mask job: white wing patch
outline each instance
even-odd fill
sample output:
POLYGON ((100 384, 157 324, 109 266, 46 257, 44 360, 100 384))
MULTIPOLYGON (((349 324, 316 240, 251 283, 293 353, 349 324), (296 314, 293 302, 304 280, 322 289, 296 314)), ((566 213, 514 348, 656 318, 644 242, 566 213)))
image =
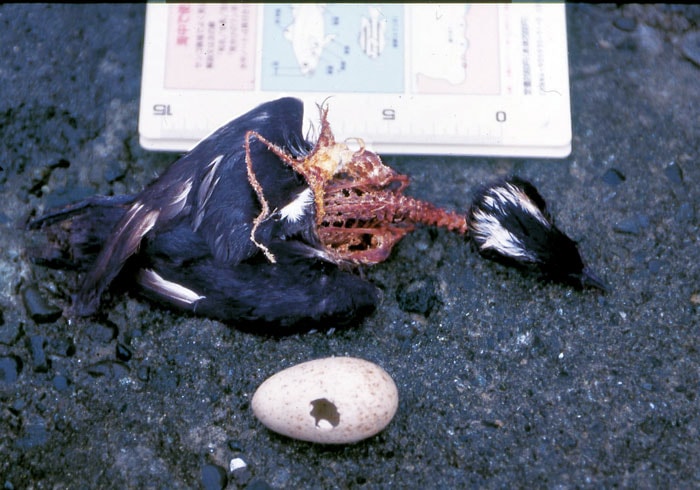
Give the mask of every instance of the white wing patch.
POLYGON ((164 296, 169 299, 181 305, 188 306, 202 299, 206 298, 206 296, 200 295, 194 291, 179 284, 171 281, 166 280, 153 270, 149 269, 141 269, 137 277, 138 283, 142 286, 164 296))
POLYGON ((192 187, 192 180, 191 178, 184 182, 184 183, 179 190, 179 192, 173 199, 171 205, 176 206, 181 210, 184 206, 184 202, 187 198, 192 187))
POLYGON ((314 196, 311 188, 307 188, 299 194, 292 202, 283 207, 280 211, 281 217, 291 222, 297 222, 302 218, 307 211, 308 206, 312 205, 314 201, 314 196))
POLYGON ((196 231, 199 227, 204 217, 206 206, 214 190, 220 179, 220 176, 217 176, 218 167, 224 157, 224 154, 218 156, 209 163, 206 168, 206 172, 201 181, 197 194, 197 207, 193 223, 193 229, 196 231))
MULTIPOLYGON (((125 221, 114 236, 122 238, 127 244, 126 249, 125 258, 134 253, 138 247, 142 239, 154 226, 160 215, 160 211, 156 210, 152 210, 144 211, 145 205, 137 200, 129 209, 125 216, 125 221)), ((105 256, 104 261, 108 261, 116 246, 117 242, 113 241, 104 248, 110 247, 111 251, 105 256)))
POLYGON ((548 228, 550 227, 550 223, 546 218, 541 211, 523 191, 509 183, 502 187, 498 187, 491 189, 490 194, 484 197, 484 203, 488 206, 503 211, 504 206, 509 204, 520 208, 548 228))
POLYGON ((193 180, 190 178, 174 189, 176 193, 172 199, 170 205, 162 207, 161 211, 160 220, 167 221, 178 215, 184 208, 187 202, 193 184, 193 180))
POLYGON ((522 241, 505 228, 502 225, 496 217, 482 211, 479 211, 474 214, 475 219, 473 223, 473 232, 484 242, 480 244, 480 249, 492 249, 506 256, 525 259, 535 261, 536 257, 524 247, 522 241))

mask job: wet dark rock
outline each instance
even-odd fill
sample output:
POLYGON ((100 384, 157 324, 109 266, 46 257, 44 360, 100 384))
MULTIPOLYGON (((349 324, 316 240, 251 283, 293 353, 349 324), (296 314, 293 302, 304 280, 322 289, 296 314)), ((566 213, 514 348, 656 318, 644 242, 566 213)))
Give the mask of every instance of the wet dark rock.
POLYGON ((59 414, 55 414, 53 418, 54 428, 56 430, 62 432, 66 430, 70 426, 69 421, 59 414))
POLYGON ((637 22, 636 19, 627 17, 618 17, 613 20, 613 25, 619 29, 626 32, 630 32, 635 30, 637 26, 637 22))
POLYGON ((8 385, 14 383, 17 379, 22 369, 22 362, 20 358, 15 356, 7 356, 3 357, 0 357, 0 382, 8 385))
POLYGON ((612 187, 616 187, 620 184, 626 180, 626 178, 623 173, 618 170, 614 168, 609 168, 602 176, 602 180, 607 184, 612 187))
POLYGON ((14 415, 18 415, 26 408, 27 404, 25 400, 21 398, 15 400, 9 408, 9 409, 14 415))
POLYGON ((206 490, 222 490, 227 484, 227 478, 226 471, 218 465, 211 464, 207 464, 202 467, 201 479, 202 487, 206 490))
POLYGON ((62 375, 57 375, 53 378, 52 383, 54 387, 57 391, 62 392, 68 389, 70 383, 69 382, 68 378, 62 375))
POLYGON ((407 341, 415 337, 421 330, 415 325, 403 323, 395 326, 393 332, 397 339, 403 341, 407 341))
POLYGON ((252 481, 244 488, 247 490, 273 490, 273 487, 265 481, 260 479, 256 479, 252 481))
POLYGON ((115 161, 108 166, 105 170, 104 176, 107 181, 111 183, 121 179, 125 176, 126 172, 126 167, 123 163, 115 161))
POLYGON ((93 377, 98 378, 103 377, 111 379, 121 379, 129 376, 129 368, 120 362, 114 361, 101 361, 86 368, 87 373, 93 377))
POLYGON ((289 481, 292 477, 292 472, 286 466, 281 466, 274 471, 270 475, 270 486, 273 488, 285 488, 289 485, 289 481))
MULTIPOLYGON (((94 132, 95 128, 83 122, 79 123, 68 110, 63 110, 35 99, 26 103, 21 103, 0 113, 0 128, 8 128, 3 136, 7 154, 8 170, 14 173, 22 173, 29 167, 36 166, 37 147, 41 147, 42 162, 57 162, 61 159, 67 148, 94 132)), ((43 168, 51 169, 52 163, 43 168)))
POLYGON ((18 449, 22 450, 26 450, 42 446, 48 441, 48 434, 44 419, 38 419, 28 422, 24 428, 22 436, 15 442, 18 449))
POLYGON ((150 378, 150 370, 148 366, 140 366, 137 371, 137 376, 140 381, 147 382, 150 378))
POLYGON ((172 392, 177 389, 180 383, 180 376, 178 371, 166 366, 165 367, 161 367, 153 371, 150 376, 150 385, 163 392, 172 392))
POLYGON ((700 31, 697 30, 686 33, 681 40, 681 49, 685 57, 699 67, 700 67, 700 31))
POLYGON ((649 261, 648 266, 648 270, 653 274, 658 274, 664 269, 668 267, 668 264, 664 261, 656 259, 653 259, 649 261))
POLYGON ((647 391, 654 391, 654 387, 652 383, 646 382, 641 382, 639 385, 641 388, 647 391))
POLYGON ((49 348, 51 353, 59 356, 68 357, 72 357, 76 352, 76 348, 75 344, 71 338, 54 338, 49 341, 49 348))
POLYGON ((252 474, 249 468, 247 466, 245 467, 239 468, 235 470, 231 473, 231 479, 238 487, 242 487, 249 483, 252 477, 252 474))
POLYGON ((552 358, 556 358, 562 351, 563 347, 559 338, 555 336, 549 336, 536 334, 533 339, 530 351, 533 356, 542 356, 552 358))
POLYGON ((116 347, 116 355, 117 359, 121 361, 128 362, 132 357, 132 353, 130 349, 121 343, 118 343, 116 347))
POLYGON ((28 343, 32 364, 33 372, 47 372, 49 368, 49 360, 48 360, 45 352, 46 340, 42 335, 35 335, 28 338, 28 343))
POLYGON ((25 307, 29 316, 37 323, 47 323, 55 321, 62 316, 62 310, 48 301, 35 285, 29 285, 22 290, 22 296, 25 307))
POLYGON ((655 29, 644 24, 640 24, 635 33, 636 39, 640 50, 650 56, 656 56, 662 54, 664 47, 663 40, 659 32, 655 29))
POLYGON ((49 165, 52 168, 69 168, 70 166, 70 161, 64 158, 60 158, 53 163, 49 165))
POLYGON ((664 173, 671 183, 677 185, 681 185, 683 182, 683 174, 682 170, 676 162, 672 162, 664 168, 664 173))
MULTIPOLYGON (((103 311, 119 328, 119 335, 105 344, 85 335, 86 327, 103 319, 59 320, 36 327, 10 277, 6 278, 0 362, 17 375, 14 382, 0 384, 0 484, 8 488, 202 488, 202 466, 216 463, 228 472, 227 488, 450 488, 571 487, 581 481, 594 488, 695 488, 700 480, 697 321, 700 310, 698 227, 700 223, 700 165, 696 165, 697 113, 692 110, 700 68, 681 47, 700 26, 700 7, 566 4, 574 142, 572 156, 559 161, 536 159, 389 156, 386 161, 413 178, 409 193, 465 212, 471 189, 513 171, 534 180, 562 229, 575 236, 590 268, 616 284, 612 295, 544 284, 485 262, 450 233, 411 235, 387 262, 363 271, 384 290, 383 304, 356 328, 275 339, 243 333, 214 321, 168 312, 141 301, 105 302, 103 311), (387 430, 366 443, 331 449, 261 435, 247 400, 267 376, 296 362, 341 353, 373 360, 386 368, 402 389, 401 412, 387 430), (438 301, 428 318, 400 310, 395 292, 428 276, 435 278, 438 301), (49 373, 34 373, 26 338, 38 334, 45 336, 49 373), (102 375, 89 376, 86 367, 100 360, 115 361, 118 341, 134 352, 126 366, 94 368, 102 375), (650 57, 641 42, 641 25, 652 26, 663 41, 661 56, 650 57), (250 458, 251 480, 237 479, 226 463, 237 456, 250 458), (664 31, 662 19, 671 17, 691 20, 685 30, 664 31), (623 183, 606 182, 602 176, 612 166, 627 178, 623 183), (682 167, 682 185, 664 172, 672 160, 682 167), (618 16, 637 19, 633 32, 613 23, 618 16), (107 377, 128 367, 131 385, 107 377), (52 382, 57 374, 68 378, 68 389, 59 392, 52 382), (657 367, 643 361, 653 354, 664 362, 657 367), (239 454, 227 445, 228 438, 241 441, 239 454), (630 50, 613 48, 627 41, 630 50)), ((65 295, 81 280, 77 274, 47 270, 27 263, 22 242, 38 235, 14 231, 15 220, 97 193, 111 195, 139 191, 175 157, 138 147, 139 92, 145 5, 4 4, 0 6, 0 135, 0 190, 6 200, 0 214, 5 253, 0 270, 30 278, 49 301, 65 306, 46 284, 49 280, 65 295), (34 168, 55 167, 45 184, 29 194, 34 168), (125 178, 113 162, 125 162, 125 178)), ((330 120, 339 134, 343 123, 330 100, 330 120)), ((318 113, 307 110, 305 122, 318 122, 318 113)))
POLYGON ((399 307, 404 311, 428 316, 438 301, 437 285, 435 280, 431 278, 425 278, 425 279, 413 281, 407 285, 399 287, 396 296, 399 307))
POLYGON ((230 450, 235 452, 239 452, 243 451, 243 446, 240 441, 233 439, 232 439, 227 442, 227 444, 230 450))
POLYGON ((619 222, 614 225, 614 230, 621 233, 636 235, 641 234, 649 225, 649 218, 644 214, 637 214, 619 222))
POLYGON ((639 49, 639 43, 637 39, 633 37, 629 36, 625 36, 622 40, 616 43, 615 45, 618 49, 623 50, 634 52, 639 49))
POLYGON ((131 345, 134 339, 142 338, 143 334, 142 330, 138 329, 132 329, 134 330, 127 331, 124 336, 124 340, 127 345, 131 345))
POLYGON ((30 186, 28 190, 29 193, 39 197, 41 197, 43 193, 43 186, 47 185, 49 180, 51 176, 52 171, 51 167, 38 167, 40 168, 35 168, 32 174, 30 186))
POLYGON ((684 224, 693 222, 695 218, 695 211, 692 203, 686 202, 680 205, 676 213, 675 218, 679 223, 684 224))
POLYGON ((97 342, 105 343, 109 343, 118 336, 118 328, 116 325, 110 324, 107 325, 99 323, 93 323, 86 328, 85 332, 88 337, 93 340, 97 342))
POLYGON ((10 346, 15 344, 19 339, 23 333, 23 329, 21 323, 12 323, 14 324, 3 325, 0 329, 0 344, 6 345, 10 346))

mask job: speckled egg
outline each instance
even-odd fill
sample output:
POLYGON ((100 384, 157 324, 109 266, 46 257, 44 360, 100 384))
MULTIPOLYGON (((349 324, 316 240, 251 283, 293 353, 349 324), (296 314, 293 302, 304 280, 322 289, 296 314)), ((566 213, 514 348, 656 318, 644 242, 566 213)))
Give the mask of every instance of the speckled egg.
POLYGON ((331 357, 305 362, 291 367, 277 373, 262 383, 253 396, 252 407, 255 416, 269 429, 292 438, 319 443, 332 444, 353 443, 377 434, 387 426, 395 414, 398 406, 398 391, 393 380, 380 366, 361 359, 348 357, 331 357))

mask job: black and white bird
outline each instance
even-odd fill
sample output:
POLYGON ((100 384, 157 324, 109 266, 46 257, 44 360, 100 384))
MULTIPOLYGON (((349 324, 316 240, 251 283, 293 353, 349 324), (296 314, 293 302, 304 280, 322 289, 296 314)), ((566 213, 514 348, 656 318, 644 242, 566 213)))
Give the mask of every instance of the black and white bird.
POLYGON ((473 200, 468 215, 468 226, 469 234, 475 246, 484 257, 512 266, 537 272, 547 279, 580 287, 592 287, 605 291, 608 287, 584 264, 576 243, 556 227, 548 210, 544 199, 532 184, 518 177, 512 177, 491 184, 478 191, 473 200))
POLYGON ((312 195, 306 182, 268 150, 263 143, 252 141, 250 151, 256 177, 273 214, 256 229, 255 238, 276 256, 274 264, 265 258, 251 238, 254 220, 260 214, 260 203, 247 177, 244 146, 245 135, 252 130, 295 155, 302 156, 313 147, 302 137, 303 105, 298 99, 285 98, 263 104, 220 128, 168 168, 163 174, 135 196, 96 197, 47 215, 29 225, 36 228, 58 224, 54 250, 43 254, 52 258, 43 264, 70 265, 87 270, 81 289, 75 295, 71 314, 88 317, 98 311, 103 294, 117 276, 135 286, 142 294, 160 303, 225 321, 262 323, 280 327, 331 320, 340 323, 357 319, 373 310, 379 299, 377 287, 357 276, 323 260, 315 229, 315 218, 312 195))
MULTIPOLYGON (((355 321, 374 310, 379 300, 378 288, 333 260, 319 238, 313 192, 306 180, 269 149, 271 144, 297 159, 313 154, 314 146, 302 136, 303 104, 298 99, 284 98, 263 104, 220 128, 172 165, 141 192, 132 196, 94 197, 50 213, 32 222, 29 227, 45 229, 51 240, 38 261, 44 265, 75 268, 85 273, 81 288, 74 297, 71 315, 88 316, 98 312, 104 294, 116 279, 161 304, 242 326, 253 324, 259 331, 286 332, 324 322, 334 325, 355 321), (268 143, 246 136, 252 133, 263 135, 268 143), (264 203, 270 212, 260 212, 264 203)), ((453 215, 465 226, 452 226, 453 231, 469 234, 483 256, 538 270, 552 280, 605 289, 604 285, 585 267, 575 243, 554 226, 541 196, 532 185, 516 177, 490 185, 477 194, 467 216, 453 215)), ((409 200, 419 209, 434 209, 415 200, 409 200)), ((410 202, 399 195, 395 202, 410 202)), ((397 213, 402 220, 411 213, 397 213)))

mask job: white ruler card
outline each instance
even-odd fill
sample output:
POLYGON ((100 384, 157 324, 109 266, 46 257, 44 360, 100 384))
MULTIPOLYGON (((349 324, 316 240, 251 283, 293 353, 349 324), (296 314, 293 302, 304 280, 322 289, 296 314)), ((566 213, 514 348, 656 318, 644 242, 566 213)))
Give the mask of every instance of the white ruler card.
POLYGON ((318 103, 329 105, 329 121, 338 141, 357 136, 376 152, 390 154, 438 154, 565 158, 571 151, 571 124, 565 4, 185 4, 148 3, 147 8, 139 129, 141 146, 153 150, 186 151, 217 128, 262 103, 284 96, 296 96, 305 102, 305 130, 319 126, 318 103))

